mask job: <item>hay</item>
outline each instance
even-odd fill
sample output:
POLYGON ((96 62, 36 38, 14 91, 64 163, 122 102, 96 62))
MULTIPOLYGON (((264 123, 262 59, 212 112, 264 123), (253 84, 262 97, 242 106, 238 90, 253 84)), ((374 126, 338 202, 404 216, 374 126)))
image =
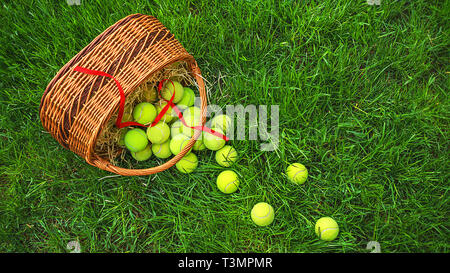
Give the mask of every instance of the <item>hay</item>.
MULTIPOLYGON (((184 86, 195 86, 197 85, 195 80, 190 73, 185 62, 178 62, 156 72, 144 83, 126 97, 124 110, 123 121, 132 121, 132 109, 138 104, 142 102, 148 102, 155 103, 159 100, 157 92, 157 86, 160 81, 164 79, 169 79, 179 81, 184 86)), ((115 124, 118 115, 118 111, 112 115, 110 119, 102 130, 97 139, 96 145, 94 149, 98 156, 108 160, 115 165, 119 164, 116 159, 123 160, 126 153, 124 148, 119 145, 120 137, 131 127, 127 127, 119 129, 115 124)))

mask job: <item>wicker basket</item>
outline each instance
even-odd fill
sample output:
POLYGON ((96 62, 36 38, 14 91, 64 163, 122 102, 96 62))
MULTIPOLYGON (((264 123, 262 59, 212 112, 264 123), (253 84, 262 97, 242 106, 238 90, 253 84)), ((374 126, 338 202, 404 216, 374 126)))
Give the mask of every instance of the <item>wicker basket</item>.
POLYGON ((106 72, 119 81, 126 95, 131 93, 155 72, 176 62, 183 61, 187 64, 191 74, 197 82, 201 100, 202 126, 206 119, 206 97, 205 86, 198 66, 195 60, 163 25, 155 17, 139 14, 133 14, 122 19, 104 31, 64 66, 49 83, 42 97, 40 107, 40 118, 44 128, 63 146, 83 157, 88 163, 101 169, 122 175, 148 175, 168 169, 181 159, 195 143, 195 139, 201 132, 197 131, 183 150, 162 165, 146 169, 128 169, 115 166, 108 160, 96 155, 94 149, 99 133, 114 113, 118 111, 120 99, 119 92, 114 81, 109 78, 85 74, 73 71, 74 67, 79 66, 106 72))

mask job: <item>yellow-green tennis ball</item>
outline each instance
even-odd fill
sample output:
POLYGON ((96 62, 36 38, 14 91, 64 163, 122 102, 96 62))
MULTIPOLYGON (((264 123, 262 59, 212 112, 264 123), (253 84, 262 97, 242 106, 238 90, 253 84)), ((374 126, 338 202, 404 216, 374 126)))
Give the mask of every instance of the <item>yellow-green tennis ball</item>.
POLYGON ((255 204, 251 211, 251 216, 252 220, 256 225, 261 226, 265 226, 269 225, 273 222, 274 218, 274 210, 272 206, 267 203, 263 202, 262 202, 255 204))
POLYGON ((162 159, 165 159, 171 156, 172 154, 172 153, 169 146, 170 140, 167 141, 161 144, 153 144, 152 147, 152 151, 155 156, 162 159))
POLYGON ((307 179, 308 175, 308 171, 306 167, 302 164, 298 163, 294 163, 287 167, 286 174, 290 181, 296 184, 304 184, 307 179))
POLYGON ((148 144, 148 141, 147 136, 144 130, 136 128, 136 129, 129 130, 125 135, 124 139, 125 145, 131 152, 138 152, 144 150, 148 144))
POLYGON ((137 152, 131 152, 132 157, 138 161, 143 161, 147 160, 151 157, 152 153, 151 145, 149 143, 144 150, 137 152))
POLYGON ((170 137, 170 130, 169 126, 165 123, 164 122, 160 122, 155 125, 155 126, 147 128, 147 136, 150 141, 154 144, 160 144, 166 142, 170 137))
POLYGON ((143 103, 139 103, 133 110, 132 114, 135 121, 142 124, 147 124, 153 122, 157 114, 156 108, 153 104, 146 102, 141 102, 143 103))
MULTIPOLYGON (((225 144, 225 140, 222 138, 207 132, 204 132, 203 137, 203 142, 206 147, 207 148, 211 150, 216 151, 222 148, 225 144)), ((214 130, 222 134, 223 134, 223 131, 217 128, 212 129, 214 130)))
POLYGON ((174 136, 182 133, 182 127, 184 126, 181 121, 177 120, 179 121, 176 121, 172 124, 170 129, 171 133, 171 137, 175 137, 174 136))
POLYGON ((176 167, 180 172, 185 173, 190 173, 194 171, 197 167, 198 165, 198 161, 197 156, 193 153, 189 153, 189 154, 184 156, 181 160, 176 163, 176 167))
POLYGON ((164 84, 163 88, 161 90, 161 95, 164 99, 169 100, 171 99, 173 93, 175 92, 173 103, 177 103, 183 98, 184 90, 183 86, 177 81, 171 81, 173 82, 173 86, 172 83, 170 81, 166 81, 164 84), (175 86, 175 90, 174 88, 175 86))
POLYGON ((183 112, 183 117, 186 123, 189 127, 185 126, 183 126, 182 131, 186 136, 192 137, 195 133, 195 129, 189 128, 190 127, 200 126, 201 126, 201 109, 197 107, 193 106, 188 108, 183 112))
POLYGON ((182 99, 179 101, 177 106, 181 111, 185 109, 194 105, 195 96, 194 92, 191 88, 185 87, 184 88, 184 93, 182 99))
MULTIPOLYGON (((170 150, 174 155, 176 155, 181 152, 188 143, 190 139, 190 138, 184 135, 184 134, 180 134, 175 136, 171 139, 169 144, 170 150)), ((190 149, 186 155, 189 154, 191 150, 190 149)))
POLYGON ((218 175, 217 180, 217 185, 218 189, 224 193, 229 194, 235 192, 238 188, 239 184, 239 180, 237 174, 233 171, 229 170, 225 170, 218 175))
POLYGON ((215 158, 217 163, 220 165, 224 167, 228 167, 230 166, 237 160, 238 156, 237 152, 232 146, 226 145, 220 149, 216 152, 215 158))
MULTIPOLYGON (((166 112, 161 119, 161 121, 168 123, 169 123, 176 118, 173 114, 174 113, 171 107, 169 107, 166 112)), ((160 101, 155 104, 156 106, 157 115, 159 115, 159 114, 162 110, 167 104, 167 102, 161 101, 160 101)))
POLYGON ((315 228, 315 232, 319 237, 319 239, 326 241, 331 241, 335 239, 338 235, 339 231, 339 227, 336 221, 330 217, 321 217, 316 223, 315 228))
POLYGON ((199 138, 199 139, 196 140, 195 144, 194 144, 192 149, 195 151, 201 151, 206 149, 206 147, 203 142, 203 140, 199 138))
POLYGON ((215 117, 214 117, 211 122, 211 127, 220 129, 224 132, 225 132, 230 128, 231 124, 231 118, 226 115, 219 115, 215 117))

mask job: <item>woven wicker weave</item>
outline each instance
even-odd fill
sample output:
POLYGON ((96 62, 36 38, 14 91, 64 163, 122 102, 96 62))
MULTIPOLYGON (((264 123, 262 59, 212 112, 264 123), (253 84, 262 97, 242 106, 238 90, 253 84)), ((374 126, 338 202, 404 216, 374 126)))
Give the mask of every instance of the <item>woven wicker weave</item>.
POLYGON ((195 60, 181 45, 174 37, 155 17, 139 14, 135 14, 126 17, 110 27, 97 37, 61 69, 48 85, 41 100, 40 111, 40 118, 45 129, 62 145, 84 158, 89 164, 108 171, 122 175, 147 175, 166 170, 180 160, 195 143, 195 139, 201 132, 197 131, 188 144, 181 152, 162 165, 146 169, 128 169, 115 166, 108 161, 95 154, 94 149, 97 138, 103 127, 113 114, 118 111, 120 96, 117 87, 112 79, 105 77, 89 75, 73 71, 73 67, 80 66, 90 69, 103 71, 115 77, 120 83, 126 95, 132 92, 155 72, 169 65, 179 61, 186 62, 192 75, 197 82, 201 100, 202 124, 206 121, 206 96, 204 83, 198 66, 195 60))

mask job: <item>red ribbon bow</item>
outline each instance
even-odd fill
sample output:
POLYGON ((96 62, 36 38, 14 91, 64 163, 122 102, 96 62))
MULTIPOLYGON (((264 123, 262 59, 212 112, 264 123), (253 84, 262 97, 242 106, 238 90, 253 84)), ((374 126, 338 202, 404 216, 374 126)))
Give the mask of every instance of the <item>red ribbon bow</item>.
POLYGON ((167 103, 160 112, 155 119, 150 125, 146 125, 135 122, 122 122, 123 115, 125 103, 125 95, 123 90, 118 80, 109 74, 101 71, 93 70, 85 68, 79 66, 75 66, 74 71, 75 71, 87 74, 94 75, 102 76, 110 78, 114 80, 119 90, 120 94, 120 103, 118 116, 116 122, 116 126, 119 128, 130 126, 153 127, 158 123, 168 110, 170 106, 176 113, 183 125, 187 127, 196 130, 200 130, 212 134, 221 138, 228 142, 229 138, 228 137, 216 131, 211 129, 204 126, 188 126, 185 121, 181 112, 175 105, 173 101, 175 93, 175 87, 172 81, 168 79, 164 79, 159 82, 158 89, 158 94, 160 94, 162 88, 165 81, 170 81, 174 87, 174 91, 170 100, 162 99, 167 102, 167 103))

